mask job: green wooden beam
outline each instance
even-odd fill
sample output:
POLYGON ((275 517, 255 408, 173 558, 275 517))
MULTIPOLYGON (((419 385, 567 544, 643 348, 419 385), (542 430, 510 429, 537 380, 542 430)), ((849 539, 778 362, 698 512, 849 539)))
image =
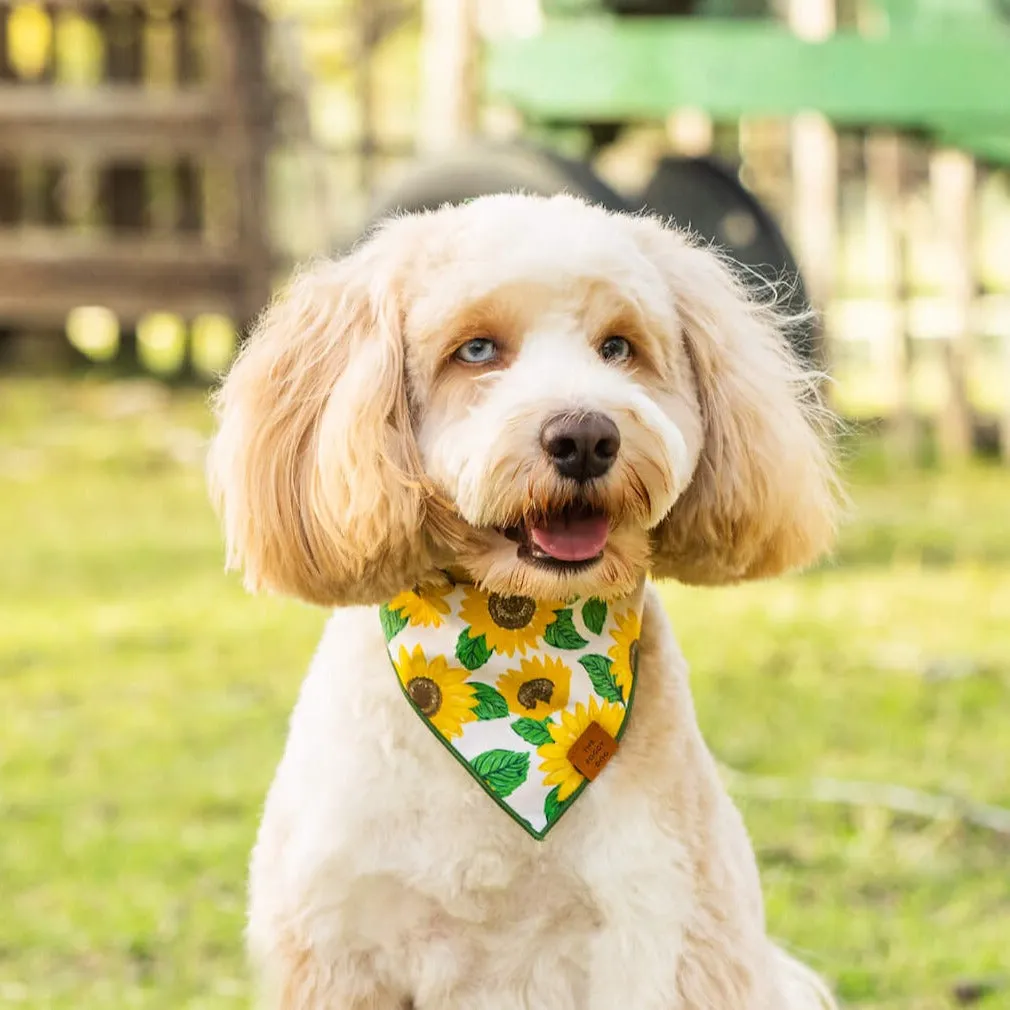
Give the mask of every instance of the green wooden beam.
POLYGON ((531 117, 554 122, 596 122, 660 119, 677 107, 692 106, 706 110, 717 120, 759 115, 791 115, 806 110, 820 111, 841 125, 876 125, 930 130, 956 122, 963 131, 990 134, 1010 133, 1010 30, 917 32, 872 39, 841 32, 818 44, 802 41, 777 24, 703 18, 626 19, 585 17, 548 20, 544 32, 533 38, 502 41, 490 46, 485 63, 488 95, 512 103, 531 117))
POLYGON ((997 163, 1003 165, 1010 165, 1010 129, 1001 134, 989 134, 967 133, 956 129, 946 130, 941 129, 936 135, 937 141, 944 145, 965 150, 983 161, 997 163))

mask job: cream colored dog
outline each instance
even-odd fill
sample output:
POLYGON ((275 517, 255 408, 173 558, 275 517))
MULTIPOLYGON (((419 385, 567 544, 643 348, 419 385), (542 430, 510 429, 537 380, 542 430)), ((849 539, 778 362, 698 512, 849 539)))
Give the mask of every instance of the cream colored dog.
POLYGON ((651 218, 614 215, 565 196, 549 199, 509 195, 390 221, 347 258, 304 271, 261 321, 222 388, 210 471, 227 532, 229 562, 244 569, 248 585, 335 607, 293 715, 287 747, 271 790, 252 863, 248 939, 269 1006, 301 1010, 797 1010, 829 1001, 816 976, 781 952, 766 935, 758 873, 744 826, 720 779, 694 718, 686 665, 655 592, 645 589, 634 710, 611 762, 542 841, 521 830, 437 742, 407 700, 390 662, 376 606, 451 569, 486 592, 538 600, 627 598, 650 575, 709 585, 763 577, 809 563, 830 545, 835 527, 835 482, 809 380, 788 350, 773 312, 753 304, 717 255, 651 218))

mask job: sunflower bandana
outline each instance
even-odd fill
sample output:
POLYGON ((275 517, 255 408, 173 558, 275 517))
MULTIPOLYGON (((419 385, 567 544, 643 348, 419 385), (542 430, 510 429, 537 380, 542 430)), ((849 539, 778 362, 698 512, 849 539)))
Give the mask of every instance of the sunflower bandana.
POLYGON ((598 599, 542 600, 484 592, 475 586, 448 582, 440 586, 418 588, 398 595, 379 610, 390 658, 406 698, 428 727, 505 811, 535 838, 542 839, 612 755, 626 727, 634 696, 643 603, 643 591, 628 599, 606 603, 598 599))

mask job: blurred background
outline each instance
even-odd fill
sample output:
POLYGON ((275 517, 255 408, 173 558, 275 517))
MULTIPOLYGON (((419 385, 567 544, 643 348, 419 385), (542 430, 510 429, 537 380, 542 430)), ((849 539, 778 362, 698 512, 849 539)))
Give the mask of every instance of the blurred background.
POLYGON ((663 591, 688 658, 702 726, 752 831, 765 882, 770 932, 829 978, 846 1006, 900 1010, 1010 1006, 1010 10, 1008 0, 88 0, 0 1, 0 1006, 43 1008, 229 1008, 250 1002, 241 944, 246 860, 297 687, 326 615, 286 600, 249 598, 222 570, 222 547, 202 481, 210 385, 231 359, 245 326, 300 258, 344 250, 381 215, 509 188, 575 192, 612 208, 661 212, 729 251, 756 285, 777 280, 791 309, 813 302, 820 321, 796 329, 797 349, 830 376, 824 392, 849 425, 841 449, 854 505, 835 558, 811 572, 759 586, 663 591))

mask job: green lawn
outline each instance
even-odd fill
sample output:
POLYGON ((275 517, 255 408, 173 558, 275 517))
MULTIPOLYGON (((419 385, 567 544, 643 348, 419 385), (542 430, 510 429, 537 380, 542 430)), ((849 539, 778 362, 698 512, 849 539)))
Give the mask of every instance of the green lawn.
MULTIPOLYGON (((262 799, 282 744, 289 709, 323 621, 323 614, 287 601, 246 597, 235 578, 222 575, 218 532, 203 490, 200 454, 209 423, 201 397, 142 384, 6 380, 0 393, 0 1005, 69 1010, 239 1007, 249 1002, 241 948, 245 865, 262 799)), ((1010 1008, 1010 837, 948 821, 930 821, 869 806, 815 804, 806 795, 814 779, 891 783, 1010 807, 1010 474, 990 466, 959 474, 895 473, 864 452, 851 466, 855 511, 835 564, 802 577, 730 590, 668 589, 670 611, 694 670, 695 695, 707 737, 723 763, 746 774, 739 793, 762 862, 772 931, 832 979, 846 1003, 863 1008, 931 1010, 955 1005, 954 988, 965 981, 995 988, 978 1006, 1010 1008), (785 778, 796 799, 762 799, 753 794, 767 776, 785 778)))

